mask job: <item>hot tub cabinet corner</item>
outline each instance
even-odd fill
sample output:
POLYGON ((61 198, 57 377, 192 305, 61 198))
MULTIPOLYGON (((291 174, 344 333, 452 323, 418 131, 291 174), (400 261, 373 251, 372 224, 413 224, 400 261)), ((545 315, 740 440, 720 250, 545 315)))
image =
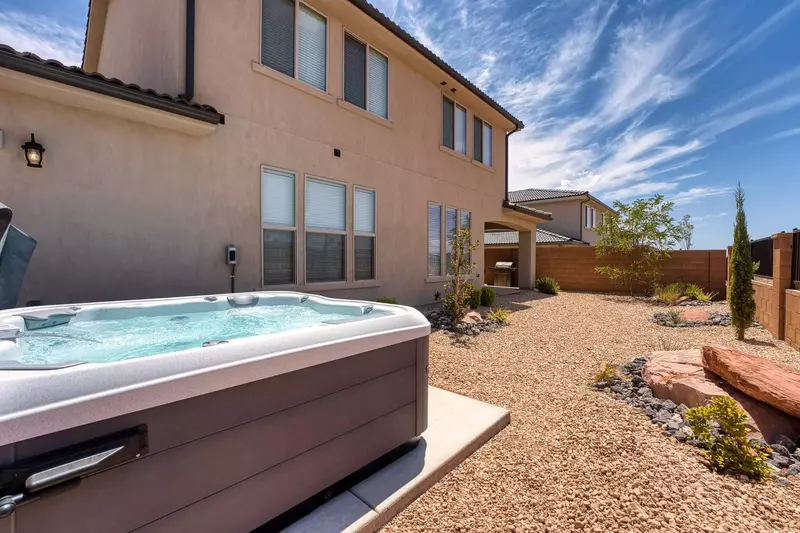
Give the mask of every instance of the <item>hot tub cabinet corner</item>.
POLYGON ((138 458, 81 479, 79 483, 44 490, 8 517, 0 520, 0 533, 110 533, 136 531, 140 533, 194 532, 247 533, 422 433, 427 426, 428 340, 425 336, 257 381, 18 442, 0 447, 0 471, 55 451, 134 428, 146 428, 146 452, 138 458))

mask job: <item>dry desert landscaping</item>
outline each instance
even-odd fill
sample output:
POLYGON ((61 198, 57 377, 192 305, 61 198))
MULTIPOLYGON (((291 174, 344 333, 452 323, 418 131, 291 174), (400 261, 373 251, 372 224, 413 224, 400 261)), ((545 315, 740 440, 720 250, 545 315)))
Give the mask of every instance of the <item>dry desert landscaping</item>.
MULTIPOLYGON (((566 292, 552 298, 532 291, 501 297, 501 305, 513 310, 510 325, 494 333, 485 333, 461 343, 439 331, 431 336, 430 384, 511 410, 512 423, 393 520, 384 530, 388 533, 489 531, 520 532, 776 532, 800 532, 800 479, 793 477, 786 487, 771 481, 755 483, 713 473, 704 463, 702 451, 667 437, 641 412, 587 385, 605 362, 624 363, 654 350, 696 348, 709 343, 721 344, 800 368, 800 354, 760 329, 749 329, 747 343, 736 342, 732 328, 713 326, 690 328, 665 328, 652 323, 653 313, 660 309, 648 303, 621 296, 566 292)), ((716 303, 710 310, 727 311, 726 303, 716 303)))

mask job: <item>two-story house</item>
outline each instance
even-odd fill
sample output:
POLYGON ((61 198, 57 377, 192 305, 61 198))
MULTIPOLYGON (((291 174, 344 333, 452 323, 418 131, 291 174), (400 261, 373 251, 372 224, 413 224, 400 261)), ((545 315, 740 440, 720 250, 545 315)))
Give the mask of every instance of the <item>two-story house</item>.
MULTIPOLYGON (((531 287, 535 276, 535 224, 551 220, 547 212, 510 201, 507 195, 508 138, 524 124, 364 0, 90 0, 83 67, 79 70, 0 46, 0 200, 14 210, 16 223, 39 241, 19 301, 65 302, 227 292, 233 278, 235 290, 288 289, 367 299, 386 296, 411 304, 429 302, 447 279, 449 241, 459 227, 473 227, 478 241, 487 226, 519 231, 520 286, 531 287), (32 135, 45 150, 41 167, 27 165, 21 147, 32 135), (236 245, 240 256, 234 272, 224 259, 227 245, 236 245)), ((483 248, 475 254, 475 285, 483 285, 483 248)))

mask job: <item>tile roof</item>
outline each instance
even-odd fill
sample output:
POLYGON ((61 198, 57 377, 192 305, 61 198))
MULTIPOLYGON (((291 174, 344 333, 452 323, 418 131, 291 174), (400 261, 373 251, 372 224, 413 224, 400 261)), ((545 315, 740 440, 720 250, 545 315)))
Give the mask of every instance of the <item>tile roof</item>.
POLYGON ((558 189, 543 189, 531 188, 527 189, 514 191, 509 191, 508 195, 510 202, 526 202, 562 198, 577 196, 588 195, 589 191, 570 190, 558 189))
MULTIPOLYGON (((519 233, 515 231, 488 231, 484 233, 484 244, 488 246, 497 245, 519 245, 519 233)), ((542 229, 537 228, 536 233, 536 242, 539 244, 565 244, 588 245, 588 243, 562 235, 542 229)))
POLYGON ((542 219, 547 220, 552 220, 552 214, 532 207, 525 206, 519 205, 515 203, 504 200, 502 205, 505 208, 531 216, 542 219))
POLYGON ((45 60, 34 54, 25 52, 19 52, 7 45, 0 44, 0 67, 5 68, 98 93, 181 115, 214 124, 224 123, 224 116, 213 107, 189 101, 170 95, 143 88, 134 84, 127 84, 116 78, 108 78, 98 73, 88 72, 77 66, 67 66, 56 60, 45 60))

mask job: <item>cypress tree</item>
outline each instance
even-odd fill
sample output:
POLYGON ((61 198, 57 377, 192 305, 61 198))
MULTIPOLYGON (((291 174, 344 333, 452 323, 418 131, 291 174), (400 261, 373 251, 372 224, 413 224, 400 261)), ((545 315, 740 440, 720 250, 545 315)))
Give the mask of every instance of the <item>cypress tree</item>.
POLYGON ((754 266, 751 255, 750 240, 747 228, 746 218, 744 210, 744 204, 745 194, 739 182, 735 193, 736 209, 737 209, 734 230, 733 243, 731 255, 731 272, 729 302, 731 313, 731 324, 736 330, 738 340, 744 340, 745 330, 754 319, 755 311, 754 289, 752 285, 752 281, 754 274, 754 266))

